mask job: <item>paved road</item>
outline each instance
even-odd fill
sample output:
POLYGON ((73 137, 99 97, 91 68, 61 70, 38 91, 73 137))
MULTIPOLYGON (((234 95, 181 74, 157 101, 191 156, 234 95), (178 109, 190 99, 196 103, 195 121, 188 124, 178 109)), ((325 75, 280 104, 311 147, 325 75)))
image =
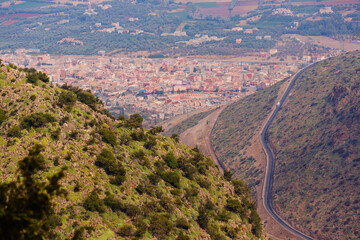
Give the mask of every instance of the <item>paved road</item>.
POLYGON ((293 234, 303 239, 312 240, 312 238, 299 231, 294 228, 277 214, 274 210, 272 205, 271 196, 271 189, 273 177, 274 166, 275 166, 274 162, 275 160, 271 149, 267 141, 268 137, 268 130, 276 115, 280 109, 290 92, 296 81, 302 73, 310 67, 314 65, 314 63, 301 70, 292 78, 280 101, 279 101, 266 122, 260 132, 260 140, 266 155, 267 163, 265 176, 262 194, 263 204, 265 209, 274 220, 284 228, 293 234))

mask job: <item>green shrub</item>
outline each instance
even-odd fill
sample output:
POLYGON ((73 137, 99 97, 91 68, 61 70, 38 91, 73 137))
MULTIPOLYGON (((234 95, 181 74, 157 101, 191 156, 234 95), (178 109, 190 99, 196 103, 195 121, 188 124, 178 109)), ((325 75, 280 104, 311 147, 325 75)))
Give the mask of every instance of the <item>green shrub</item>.
POLYGON ((132 131, 130 135, 134 141, 142 141, 146 140, 146 137, 144 133, 143 129, 136 129, 132 131))
POLYGON ((240 214, 243 218, 245 215, 245 210, 244 206, 242 206, 241 202, 237 199, 228 199, 226 204, 225 207, 227 210, 232 212, 240 214))
POLYGON ((51 132, 50 137, 54 140, 56 141, 59 140, 60 136, 61 130, 62 129, 58 128, 56 130, 51 132))
POLYGON ((37 97, 36 95, 31 95, 30 98, 30 100, 35 101, 37 97))
POLYGON ((182 230, 176 239, 177 240, 190 240, 190 237, 186 235, 182 230))
POLYGON ((133 152, 131 156, 136 159, 140 160, 144 160, 146 157, 145 153, 141 148, 140 150, 133 152))
POLYGON ((127 216, 131 217, 135 217, 140 214, 141 214, 141 210, 138 206, 131 204, 130 205, 129 203, 124 205, 124 209, 122 210, 127 216))
POLYGON ((158 126, 154 127, 151 127, 150 131, 149 132, 154 135, 158 134, 159 133, 164 132, 164 130, 162 126, 158 126))
POLYGON ((78 137, 79 133, 79 131, 75 130, 73 131, 69 134, 69 138, 72 139, 76 139, 78 137))
POLYGON ((154 138, 155 137, 149 136, 148 140, 145 142, 144 146, 146 149, 153 150, 157 143, 156 144, 156 139, 154 138))
POLYGON ((93 190, 87 197, 84 202, 83 205, 83 207, 87 210, 92 211, 96 211, 100 213, 104 213, 106 209, 105 205, 103 200, 99 198, 98 193, 100 192, 97 190, 93 190))
POLYGON ((8 130, 7 135, 9 137, 17 137, 17 138, 21 137, 21 130, 20 126, 16 125, 12 127, 8 130))
POLYGON ((189 223, 184 217, 181 217, 177 219, 176 222, 176 226, 177 228, 181 228, 186 230, 190 228, 190 224, 189 223))
POLYGON ((201 187, 209 190, 211 186, 211 182, 199 177, 197 180, 197 182, 199 185, 201 187))
POLYGON ((5 111, 4 110, 0 108, 0 126, 7 118, 5 114, 5 111))
POLYGON ((228 181, 231 181, 232 179, 233 173, 229 170, 224 170, 224 179, 228 181))
POLYGON ((184 198, 188 200, 194 199, 193 198, 198 196, 199 192, 198 188, 192 185, 191 184, 190 188, 185 188, 185 191, 184 198))
POLYGON ((180 188, 180 178, 179 174, 176 173, 172 171, 168 171, 163 173, 162 174, 161 176, 164 181, 170 184, 174 187, 176 188, 180 188))
POLYGON ((27 82, 32 83, 37 83, 38 80, 39 82, 39 80, 45 83, 49 82, 49 77, 44 73, 40 72, 36 72, 36 69, 34 73, 34 71, 29 71, 27 74, 27 82))
POLYGON ((171 138, 175 140, 176 143, 180 142, 179 141, 179 135, 174 133, 174 134, 171 135, 171 138))
POLYGON ((129 120, 128 120, 131 126, 131 127, 136 128, 142 128, 142 125, 143 119, 141 115, 136 113, 137 114, 134 114, 130 115, 130 116, 129 120))
POLYGON ((58 102, 59 106, 63 107, 64 106, 69 106, 71 108, 75 104, 77 100, 77 96, 73 92, 65 90, 63 90, 60 95, 59 98, 58 102))
POLYGON ((124 172, 116 174, 114 178, 110 180, 110 183, 114 185, 118 186, 122 185, 123 182, 125 182, 126 178, 125 174, 126 172, 124 168, 123 169, 122 167, 123 171, 124 172))
POLYGON ((123 224, 122 228, 121 226, 118 232, 119 235, 125 237, 129 237, 134 235, 134 230, 132 226, 132 225, 125 224, 124 226, 123 224))
POLYGON ((217 219, 220 221, 227 222, 231 219, 231 213, 225 209, 223 209, 218 215, 217 219))
POLYGON ((175 169, 173 168, 178 168, 178 162, 173 152, 170 152, 166 154, 165 159, 164 159, 166 163, 170 168, 175 169))
POLYGON ((160 206, 162 206, 164 210, 168 213, 173 213, 175 209, 175 205, 173 203, 172 199, 168 197, 164 196, 161 196, 159 202, 160 206))
POLYGON ((104 109, 103 108, 102 113, 113 120, 115 120, 115 118, 110 112, 108 109, 104 109))
POLYGON ((248 185, 242 180, 241 180, 235 179, 237 180, 232 180, 232 183, 234 187, 235 193, 239 196, 247 195, 251 195, 250 189, 248 185))
POLYGON ((180 169, 184 172, 184 176, 189 179, 193 179, 195 174, 199 172, 198 171, 192 164, 188 163, 184 160, 178 162, 180 166, 180 169))
POLYGON ((251 212, 250 216, 249 221, 252 225, 252 229, 251 230, 254 235, 258 237, 260 237, 262 232, 262 227, 261 220, 256 210, 251 210, 251 212))
POLYGON ((117 199, 112 195, 109 195, 104 198, 104 203, 107 207, 111 208, 113 212, 122 211, 124 211, 124 203, 121 201, 117 199))
POLYGON ((59 122, 59 125, 62 126, 62 125, 70 120, 70 117, 68 116, 64 116, 66 117, 61 118, 59 122))
POLYGON ((117 143, 117 138, 115 133, 110 130, 106 128, 104 128, 99 131, 101 132, 99 132, 102 137, 102 140, 106 143, 108 143, 112 145, 113 146, 115 146, 117 143))
POLYGON ((150 223, 149 230, 153 235, 159 239, 164 239, 168 237, 173 228, 173 224, 169 219, 170 217, 166 214, 154 214, 150 219, 150 223))
POLYGON ((54 116, 53 116, 49 113, 44 113, 41 112, 37 113, 33 113, 23 118, 20 125, 23 129, 28 129, 32 127, 37 128, 45 126, 47 123, 56 122, 56 120, 54 116))
POLYGON ((91 107, 91 108, 95 109, 96 105, 97 103, 98 105, 98 100, 91 92, 87 91, 80 91, 77 93, 77 97, 79 101, 91 107))
POLYGON ((89 91, 84 91, 78 87, 70 86, 65 84, 60 87, 63 89, 68 90, 76 94, 78 100, 83 103, 95 110, 96 109, 96 105, 101 103, 102 102, 89 91))
POLYGON ((147 176, 151 184, 156 185, 157 185, 157 184, 160 180, 160 179, 159 175, 152 173, 151 173, 147 176))
POLYGON ((117 160, 112 152, 108 149, 104 148, 101 153, 97 156, 97 158, 95 162, 95 165, 104 169, 107 174, 111 175, 115 175, 115 180, 120 181, 118 180, 122 180, 117 178, 125 177, 126 171, 124 167, 122 166, 121 162, 117 160))
POLYGON ((209 211, 206 209, 204 205, 200 205, 198 212, 199 214, 196 220, 201 228, 206 230, 208 226, 210 219, 209 211))

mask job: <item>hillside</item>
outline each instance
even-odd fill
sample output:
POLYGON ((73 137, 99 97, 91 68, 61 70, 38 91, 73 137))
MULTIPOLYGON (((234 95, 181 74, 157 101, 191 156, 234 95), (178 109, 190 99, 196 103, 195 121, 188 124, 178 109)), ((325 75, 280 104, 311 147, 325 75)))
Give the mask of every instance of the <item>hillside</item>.
POLYGON ((260 149, 253 149, 254 145, 254 140, 258 131, 260 131, 262 124, 270 112, 272 107, 275 103, 280 87, 283 83, 283 80, 273 86, 246 97, 230 105, 222 111, 212 131, 211 140, 215 152, 219 160, 224 166, 232 171, 235 177, 243 179, 254 189, 260 184, 262 170, 255 158, 256 152, 260 149))
POLYGON ((295 85, 287 101, 277 116, 269 131, 272 144, 277 159, 273 187, 275 208, 290 222, 316 236, 320 239, 360 239, 358 215, 360 205, 359 201, 360 191, 359 186, 360 164, 360 126, 360 83, 359 79, 360 59, 360 52, 356 51, 318 63, 304 73, 295 85))
MULTIPOLYGON (((359 203, 359 146, 359 125, 360 113, 359 109, 360 97, 359 85, 360 53, 356 51, 318 63, 309 69, 299 78, 285 103, 270 128, 270 141, 276 157, 276 164, 273 188, 274 204, 277 212, 295 227, 317 239, 359 239, 359 223, 358 219, 359 203)), ((262 150, 256 139, 261 125, 270 112, 270 108, 275 104, 279 86, 276 85, 265 90, 243 99, 231 105, 222 112, 213 131, 212 140, 216 153, 221 161, 234 172, 235 176, 239 176, 252 186, 259 186, 261 179, 261 172, 264 167, 262 150)))
POLYGON ((168 129, 164 134, 167 136, 171 136, 174 134, 180 135, 180 134, 184 132, 188 129, 191 128, 199 123, 199 121, 203 119, 212 113, 217 109, 215 108, 203 112, 197 113, 184 120, 168 129))
MULTIPOLYGON (((0 66, 0 163, 1 173, 0 196, 0 221, 1 225, 0 230, 0 238, 10 239, 7 227, 14 229, 23 220, 30 224, 30 228, 40 230, 36 226, 44 226, 46 238, 57 239, 111 239, 115 238, 140 239, 267 239, 256 211, 256 205, 247 186, 241 180, 232 180, 230 176, 223 177, 210 159, 203 156, 195 149, 191 149, 178 143, 176 139, 160 136, 161 126, 147 130, 142 128, 142 117, 137 114, 116 120, 103 108, 100 100, 90 93, 71 86, 58 87, 51 84, 46 75, 33 69, 17 69, 14 65, 0 66), (28 192, 36 196, 36 192, 31 192, 27 181, 31 181, 34 186, 39 186, 40 196, 50 199, 50 209, 43 210, 50 215, 44 220, 30 209, 14 206, 9 199, 28 199, 24 206, 34 207, 35 198, 22 195, 28 192), (18 196, 3 189, 26 189, 18 196), (34 217, 29 219, 26 213, 34 217), (17 214, 18 218, 11 216, 17 214)), ((28 231, 20 231, 23 239, 30 235, 28 231)))

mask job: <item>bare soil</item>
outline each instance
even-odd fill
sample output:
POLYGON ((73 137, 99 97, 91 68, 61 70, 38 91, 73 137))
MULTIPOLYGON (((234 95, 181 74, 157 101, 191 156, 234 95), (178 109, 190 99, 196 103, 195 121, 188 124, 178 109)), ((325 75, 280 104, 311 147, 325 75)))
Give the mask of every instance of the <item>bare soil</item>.
POLYGON ((205 118, 199 121, 197 125, 193 127, 188 129, 180 135, 180 141, 192 147, 198 147, 201 153, 209 157, 213 160, 215 164, 217 164, 222 173, 222 170, 214 152, 213 151, 210 141, 210 134, 213 127, 218 117, 221 112, 226 106, 222 106, 222 107, 218 109, 209 115, 205 118))
POLYGON ((342 42, 328 37, 322 36, 306 36, 298 35, 294 35, 292 36, 296 38, 303 42, 307 42, 335 49, 342 49, 346 51, 350 51, 359 50, 360 48, 360 42, 355 42, 348 39, 342 42))

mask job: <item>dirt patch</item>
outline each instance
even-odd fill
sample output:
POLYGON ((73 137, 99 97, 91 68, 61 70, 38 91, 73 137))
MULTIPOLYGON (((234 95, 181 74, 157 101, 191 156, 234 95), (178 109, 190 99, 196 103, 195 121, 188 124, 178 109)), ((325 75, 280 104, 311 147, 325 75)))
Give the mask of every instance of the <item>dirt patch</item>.
POLYGON ((339 11, 343 17, 347 16, 349 14, 356 12, 356 9, 353 9, 349 11, 342 10, 344 11, 339 11))
POLYGON ((305 36, 294 34, 296 35, 291 35, 292 37, 297 39, 303 42, 315 44, 330 48, 343 50, 345 51, 349 51, 360 50, 360 42, 354 42, 349 39, 344 40, 346 41, 341 41, 333 39, 328 37, 322 36, 305 36))
POLYGON ((213 151, 210 141, 210 137, 211 131, 218 117, 221 112, 227 105, 216 110, 212 113, 203 119, 199 121, 197 125, 193 127, 188 129, 180 135, 180 141, 192 147, 198 147, 201 153, 209 157, 213 160, 216 165, 217 163, 222 173, 222 170, 214 152, 213 151))
POLYGON ((305 19, 308 21, 318 21, 323 20, 323 17, 318 16, 316 17, 309 17, 305 19))
POLYGON ((237 2, 234 8, 230 11, 229 9, 231 2, 229 1, 224 1, 218 2, 218 7, 214 8, 203 8, 198 10, 194 15, 196 17, 203 17, 210 16, 214 17, 218 16, 227 18, 231 16, 240 15, 242 16, 247 14, 250 11, 255 10, 258 6, 258 0, 255 1, 251 0, 244 0, 242 1, 237 1, 237 2))
POLYGON ((43 14, 39 14, 25 13, 18 13, 14 14, 4 14, 0 15, 0 18, 7 18, 12 19, 16 17, 19 18, 29 18, 36 17, 41 15, 43 14))
POLYGON ((14 23, 18 22, 18 20, 7 20, 3 22, 0 24, 1 25, 5 25, 3 26, 7 25, 10 25, 14 23))

